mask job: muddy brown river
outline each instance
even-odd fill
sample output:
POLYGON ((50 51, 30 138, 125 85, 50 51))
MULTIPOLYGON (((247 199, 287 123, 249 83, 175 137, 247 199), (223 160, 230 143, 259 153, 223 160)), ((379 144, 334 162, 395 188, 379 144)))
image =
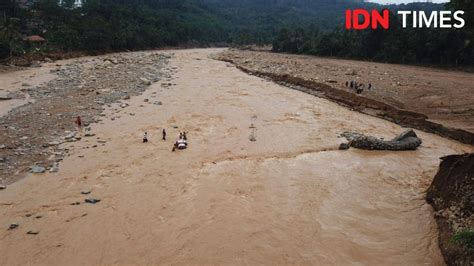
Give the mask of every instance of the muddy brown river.
POLYGON ((28 176, 0 192, 0 249, 2 265, 40 264, 45 265, 154 264, 236 264, 241 265, 270 264, 356 265, 444 265, 437 241, 437 229, 431 208, 423 199, 438 166, 440 156, 471 151, 473 147, 434 135, 417 131, 424 143, 417 151, 395 152, 362 151, 355 149, 339 152, 338 145, 345 140, 338 137, 343 131, 353 131, 390 138, 405 130, 398 125, 349 110, 329 101, 311 96, 244 73, 231 65, 209 58, 220 49, 176 50, 170 64, 177 70, 171 87, 166 88, 154 83, 144 94, 125 101, 130 105, 122 110, 117 104, 108 109, 103 123, 92 125, 92 131, 97 135, 74 143, 63 144, 73 152, 61 163, 59 172, 28 176), (173 142, 182 130, 188 132, 189 149, 171 153, 173 142), (90 197, 101 199, 98 204, 85 204, 84 199, 90 197), (161 129, 168 129, 168 141, 161 141, 161 129), (149 144, 140 143, 144 131, 149 133, 149 144), (164 105, 146 104, 143 100, 161 101, 164 105), (11 223, 19 223, 18 229, 6 230, 11 223), (90 195, 82 195, 81 191, 91 191, 90 195), (38 231, 37 235, 26 234, 30 231, 38 231))

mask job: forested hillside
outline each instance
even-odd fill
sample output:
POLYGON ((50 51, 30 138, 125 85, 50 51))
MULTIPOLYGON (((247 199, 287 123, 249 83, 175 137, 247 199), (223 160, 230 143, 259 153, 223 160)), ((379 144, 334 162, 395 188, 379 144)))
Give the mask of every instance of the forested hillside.
MULTIPOLYGON (((138 49, 150 47, 173 46, 181 44, 213 44, 217 43, 238 44, 256 43, 261 44, 270 44, 280 28, 287 27, 317 25, 323 28, 333 28, 342 21, 345 8, 356 5, 352 0, 245 0, 238 1, 228 0, 87 0, 82 8, 71 9, 73 1, 67 0, 65 6, 59 7, 56 0, 39 0, 32 10, 28 11, 17 8, 14 0, 5 0, 9 3, 4 9, 6 16, 3 22, 12 31, 30 35, 35 34, 44 35, 51 49, 70 50, 95 50, 138 49), (38 26, 28 27, 32 22, 37 22, 38 26)), ((4 42, 13 36, 4 36, 4 42)))
MULTIPOLYGON (((170 46, 188 45, 193 46, 245 44, 274 44, 275 51, 378 60, 392 62, 439 64, 461 64, 472 63, 471 56, 472 45, 464 47, 467 38, 464 31, 447 30, 442 32, 426 30, 411 30, 369 31, 355 32, 343 30, 344 10, 348 8, 362 7, 379 9, 383 6, 352 0, 142 0, 87 0, 82 8, 73 8, 73 0, 66 0, 65 6, 59 7, 56 0, 40 0, 29 10, 18 8, 15 0, 5 0, 1 7, 0 58, 32 51, 103 51, 132 50, 170 46), (39 46, 24 42, 22 38, 29 35, 40 35, 46 39, 46 43, 39 46)), ((417 4, 409 8, 426 10, 441 9, 445 6, 432 4, 417 4)), ((393 12, 401 6, 389 6, 393 12)))
POLYGON ((357 59, 366 59, 384 62, 435 65, 462 66, 472 66, 474 62, 474 39, 472 19, 473 7, 472 2, 462 1, 451 1, 453 3, 446 8, 452 8, 456 10, 465 10, 466 27, 462 29, 428 29, 412 28, 409 20, 408 28, 402 29, 400 17, 395 14, 398 9, 413 10, 423 10, 427 11, 445 9, 443 5, 422 4, 418 3, 405 6, 388 6, 392 13, 389 30, 380 29, 376 30, 350 31, 338 26, 331 31, 323 31, 319 26, 307 27, 303 26, 282 28, 273 42, 273 50, 277 52, 284 52, 357 59))

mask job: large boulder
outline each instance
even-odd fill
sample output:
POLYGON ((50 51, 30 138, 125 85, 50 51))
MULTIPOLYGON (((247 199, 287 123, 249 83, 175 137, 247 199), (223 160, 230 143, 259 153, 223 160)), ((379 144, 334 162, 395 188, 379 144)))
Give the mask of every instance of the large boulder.
POLYGON ((344 132, 341 136, 345 137, 349 142, 349 146, 361 149, 372 150, 390 150, 394 151, 409 150, 416 150, 422 143, 422 141, 411 128, 393 139, 388 141, 378 138, 354 132, 344 132))

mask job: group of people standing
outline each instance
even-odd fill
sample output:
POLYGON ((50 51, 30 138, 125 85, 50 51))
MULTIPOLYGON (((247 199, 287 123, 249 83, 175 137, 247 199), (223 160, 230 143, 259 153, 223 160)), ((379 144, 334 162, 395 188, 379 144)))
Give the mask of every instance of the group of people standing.
POLYGON ((172 149, 173 153, 176 149, 186 149, 188 144, 187 141, 187 137, 186 132, 180 132, 179 138, 175 143, 172 149))
MULTIPOLYGON (((174 144, 172 149, 173 153, 176 149, 186 149, 188 144, 187 141, 187 136, 186 132, 180 132, 179 134, 179 138, 174 144)), ((167 132, 164 128, 162 131, 162 140, 165 141, 166 141, 167 132)), ((143 138, 143 143, 148 143, 148 134, 149 133, 145 132, 143 138)))
MULTIPOLYGON (((366 87, 366 85, 362 83, 356 81, 352 81, 352 80, 350 81, 346 81, 346 87, 348 87, 355 90, 357 94, 362 94, 362 93, 366 87)), ((372 84, 370 83, 368 83, 367 88, 369 90, 373 89, 372 88, 372 84)))
MULTIPOLYGON (((145 132, 143 138, 143 143, 147 143, 148 141, 148 134, 149 133, 145 132)), ((165 129, 163 129, 162 132, 162 140, 166 141, 166 137, 167 133, 165 129)))
MULTIPOLYGON (((173 153, 176 149, 186 149, 188 145, 187 140, 187 133, 183 131, 179 133, 179 137, 177 141, 174 144, 172 149, 173 153)), ((75 124, 80 128, 82 127, 82 121, 80 116, 77 116, 75 120, 75 124)), ((163 128, 162 133, 162 140, 166 142, 166 138, 167 134, 166 129, 163 128)), ((148 132, 145 132, 142 141, 144 143, 148 143, 148 132)))

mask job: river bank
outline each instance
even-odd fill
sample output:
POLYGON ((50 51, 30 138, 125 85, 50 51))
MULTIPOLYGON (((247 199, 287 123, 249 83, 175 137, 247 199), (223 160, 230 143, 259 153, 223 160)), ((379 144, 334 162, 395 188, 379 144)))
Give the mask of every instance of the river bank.
POLYGON ((360 112, 388 120, 407 127, 412 127, 474 145, 474 103, 472 83, 474 79, 474 74, 470 73, 409 66, 358 61, 313 57, 315 56, 296 55, 238 50, 233 49, 219 55, 218 59, 232 63, 247 73, 267 78, 279 83, 316 96, 326 98, 360 112), (361 93, 357 93, 353 88, 347 87, 351 82, 361 84, 366 88, 361 93))
POLYGON ((32 167, 36 167, 38 171, 56 171, 58 164, 68 151, 58 147, 62 143, 76 141, 83 137, 88 137, 86 132, 76 133, 75 119, 80 116, 86 131, 89 124, 101 121, 103 116, 102 112, 106 106, 142 93, 152 82, 169 80, 171 69, 165 69, 169 55, 157 52, 135 52, 114 54, 96 57, 85 57, 48 63, 41 66, 18 71, 9 71, 0 74, 1 78, 6 82, 2 83, 0 90, 12 100, 1 101, 0 136, 2 165, 1 180, 3 184, 10 184, 25 175, 32 167))

